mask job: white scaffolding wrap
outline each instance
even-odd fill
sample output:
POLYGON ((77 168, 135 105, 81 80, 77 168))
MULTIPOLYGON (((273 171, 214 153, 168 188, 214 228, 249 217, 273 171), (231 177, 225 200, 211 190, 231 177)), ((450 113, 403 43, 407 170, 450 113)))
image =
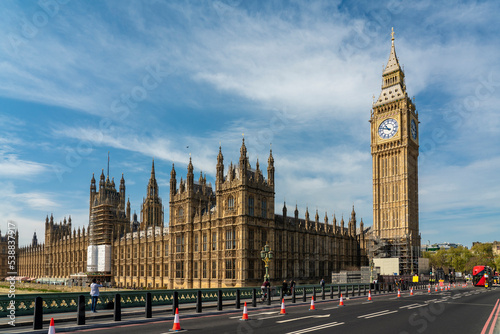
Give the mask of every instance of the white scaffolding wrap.
POLYGON ((87 272, 96 272, 98 268, 98 251, 97 246, 93 245, 89 245, 87 251, 87 272))
POLYGON ((98 246, 97 247, 98 251, 97 264, 97 271, 100 272, 110 272, 111 270, 111 245, 100 245, 98 246))

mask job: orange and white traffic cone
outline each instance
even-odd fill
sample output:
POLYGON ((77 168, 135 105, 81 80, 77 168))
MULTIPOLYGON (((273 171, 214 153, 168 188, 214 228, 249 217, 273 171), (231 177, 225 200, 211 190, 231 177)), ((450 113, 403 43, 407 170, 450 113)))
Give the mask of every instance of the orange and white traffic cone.
POLYGON ((342 292, 341 294, 339 304, 339 306, 344 306, 343 297, 342 292))
POLYGON ((372 301, 371 292, 370 290, 368 296, 368 301, 372 301))
POLYGON ((243 320, 245 321, 249 320, 247 307, 247 303, 245 301, 244 305, 242 318, 239 320, 243 320))
POLYGON ((310 308, 309 310, 315 310, 314 297, 315 296, 312 296, 310 308))
POLYGON ((57 333, 55 331, 54 322, 54 318, 51 318, 49 327, 48 334, 53 334, 57 333))
POLYGON ((435 287, 435 292, 438 292, 438 288, 436 284, 435 287))
POLYGON ((431 288, 429 284, 428 287, 428 293, 431 293, 431 288))
POLYGON ((411 288, 410 292, 410 296, 413 296, 413 288, 411 288))
POLYGON ((400 290, 399 288, 398 291, 397 297, 400 298, 401 297, 400 290))
POLYGON ((280 314, 286 314, 285 308, 285 304, 284 299, 283 297, 281 307, 280 314))
POLYGON ((180 331, 181 329, 180 325, 179 318, 178 308, 176 308, 176 310, 174 320, 173 327, 171 331, 180 331))

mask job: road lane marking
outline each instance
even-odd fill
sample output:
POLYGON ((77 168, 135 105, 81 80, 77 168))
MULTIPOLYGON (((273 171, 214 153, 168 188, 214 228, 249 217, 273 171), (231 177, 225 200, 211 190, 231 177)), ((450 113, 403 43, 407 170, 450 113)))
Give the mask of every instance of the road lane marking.
POLYGON ((344 322, 338 323, 339 322, 334 322, 332 323, 324 324, 309 328, 286 333, 287 334, 301 334, 305 333, 319 330, 324 329, 331 327, 337 326, 345 324, 344 322))
POLYGON ((397 313, 398 311, 396 310, 392 311, 386 310, 387 311, 379 312, 375 313, 361 316, 358 316, 358 318, 370 319, 371 318, 388 315, 388 314, 397 313))
POLYGON ((428 306, 427 304, 417 304, 417 305, 410 307, 407 309, 412 309, 421 307, 428 306))
POLYGON ((420 305, 422 305, 417 303, 415 304, 411 304, 399 307, 400 308, 411 308, 413 306, 420 305))
MULTIPOLYGON (((268 315, 275 314, 279 311, 274 311, 270 312, 261 312, 253 314, 251 315, 253 316, 268 315)), ((234 319, 241 318, 241 316, 232 316, 234 317, 229 317, 229 319, 234 319)))
POLYGON ((263 320, 275 318, 282 317, 285 315, 279 314, 278 315, 261 318, 256 319, 259 320, 263 320))
POLYGON ((327 315, 313 315, 297 318, 290 319, 278 321, 275 322, 277 323, 284 323, 299 320, 310 318, 323 318, 330 317, 330 314, 325 314, 327 315))
POLYGON ((370 317, 375 315, 384 314, 388 312, 390 312, 390 310, 385 310, 377 312, 364 315, 358 316, 358 318, 370 317))

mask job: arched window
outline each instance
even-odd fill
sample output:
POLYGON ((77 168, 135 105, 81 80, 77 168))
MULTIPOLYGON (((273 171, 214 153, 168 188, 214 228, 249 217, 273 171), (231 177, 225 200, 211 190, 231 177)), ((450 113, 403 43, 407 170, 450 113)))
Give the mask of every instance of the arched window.
POLYGON ((183 222, 184 220, 184 212, 183 208, 179 208, 177 212, 177 221, 179 222, 183 222))
POLYGON ((254 214, 254 197, 252 196, 250 196, 248 200, 248 211, 250 216, 253 216, 254 214))
POLYGON ((228 208, 229 210, 233 210, 234 208, 234 198, 233 196, 229 196, 228 201, 228 208))

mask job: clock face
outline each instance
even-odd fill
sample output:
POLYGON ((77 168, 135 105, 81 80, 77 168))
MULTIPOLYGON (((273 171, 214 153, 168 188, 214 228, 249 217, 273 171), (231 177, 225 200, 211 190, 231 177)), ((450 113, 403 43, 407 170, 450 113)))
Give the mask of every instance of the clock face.
POLYGON ((391 138, 397 133, 398 129, 398 122, 394 119, 390 118, 385 120, 380 124, 380 125, 378 129, 378 133, 381 138, 383 139, 387 139, 391 138))
POLYGON ((411 119, 410 129, 411 131, 411 135, 414 140, 417 138, 417 128, 416 123, 414 119, 411 119))

